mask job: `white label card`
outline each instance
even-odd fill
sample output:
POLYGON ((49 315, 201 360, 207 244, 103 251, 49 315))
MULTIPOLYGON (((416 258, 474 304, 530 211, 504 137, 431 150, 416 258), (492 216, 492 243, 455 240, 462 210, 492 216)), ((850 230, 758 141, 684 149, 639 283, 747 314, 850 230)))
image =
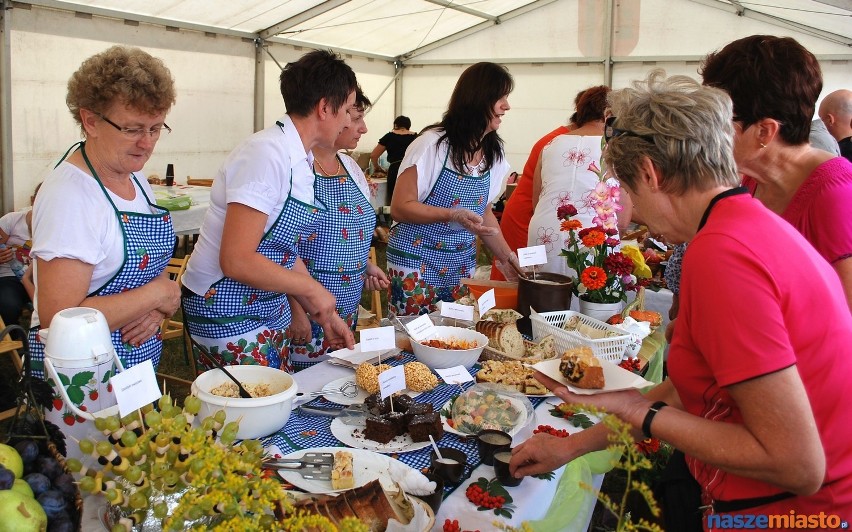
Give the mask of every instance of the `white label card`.
POLYGON ((120 416, 125 416, 142 407, 158 400, 162 395, 157 383, 151 360, 147 360, 117 374, 110 379, 119 409, 120 416))
POLYGON ((520 267, 525 267, 548 263, 546 248, 543 244, 538 246, 535 246, 523 248, 519 248, 517 251, 520 267))
POLYGON ((406 384, 404 370, 403 366, 395 366, 390 369, 386 370, 379 374, 378 378, 379 382, 381 397, 383 400, 394 393, 402 390, 406 388, 406 384))
POLYGON ((444 302, 441 306, 441 316, 452 318, 460 320, 473 321, 474 307, 469 305, 465 305, 454 303, 444 302))
POLYGON ((492 288, 481 295, 477 301, 479 308, 480 316, 484 315, 485 313, 496 305, 495 290, 492 288))
POLYGON ((395 333, 393 325, 384 327, 364 329, 360 331, 360 346, 363 353, 378 351, 386 351, 396 347, 395 340, 395 333))
POLYGON ((474 381, 474 379, 465 367, 461 365, 450 368, 442 369, 435 369, 435 372, 448 384, 460 384, 465 382, 474 381))
POLYGON ((415 341, 419 341, 429 337, 435 334, 435 327, 429 315, 425 314, 420 316, 406 325, 410 335, 415 341))

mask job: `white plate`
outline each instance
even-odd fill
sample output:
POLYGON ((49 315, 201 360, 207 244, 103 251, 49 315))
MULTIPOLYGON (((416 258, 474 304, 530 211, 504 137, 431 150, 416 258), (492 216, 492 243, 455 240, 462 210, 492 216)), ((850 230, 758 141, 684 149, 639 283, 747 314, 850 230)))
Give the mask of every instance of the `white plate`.
POLYGON ((591 395, 635 388, 640 389, 655 384, 615 364, 605 361, 601 361, 605 382, 605 387, 601 389, 589 389, 579 388, 571 384, 559 371, 560 359, 553 359, 540 362, 531 367, 566 386, 572 392, 579 395, 591 395))
MULTIPOLYGON (((449 408, 452 401, 452 399, 446 402, 440 409, 443 426, 445 431, 464 437, 476 436, 475 435, 457 430, 448 423, 448 418, 442 413, 449 408)), ((526 407, 512 398, 509 399, 521 413, 521 418, 510 433, 513 436, 521 430, 527 423, 526 407)))
POLYGON ((366 439, 363 434, 365 430, 365 426, 358 426, 346 425, 339 419, 336 418, 331 422, 330 429, 333 435, 340 441, 346 445, 357 449, 361 449, 383 453, 396 453, 407 452, 422 449, 431 445, 430 441, 420 442, 414 442, 408 434, 401 436, 397 436, 385 444, 366 439))
MULTIPOLYGON (((322 396, 328 401, 347 406, 357 404, 362 404, 369 395, 366 391, 356 386, 358 393, 353 397, 347 397, 340 393, 332 393, 322 396)), ((356 383, 354 376, 345 376, 328 383, 319 391, 328 390, 338 390, 348 382, 356 383)), ((412 397, 418 397, 422 392, 415 392, 405 389, 401 392, 412 397)))
MULTIPOLYGON (((390 457, 367 450, 337 447, 319 447, 296 451, 282 457, 285 458, 301 458, 306 452, 333 453, 344 450, 351 453, 353 458, 354 487, 360 487, 376 479, 380 480, 384 488, 391 491, 397 490, 390 472, 391 463, 396 462, 410 468, 390 457)), ((307 492, 316 494, 341 492, 347 490, 332 490, 330 481, 305 479, 297 471, 278 470, 280 476, 293 485, 307 492)))

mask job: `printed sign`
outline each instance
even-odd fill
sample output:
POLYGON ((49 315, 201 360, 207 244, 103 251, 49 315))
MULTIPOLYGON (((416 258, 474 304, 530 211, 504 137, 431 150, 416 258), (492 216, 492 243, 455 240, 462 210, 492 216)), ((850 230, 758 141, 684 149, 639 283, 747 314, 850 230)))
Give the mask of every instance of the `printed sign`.
POLYGON ((485 313, 496 305, 495 290, 492 288, 484 293, 479 297, 477 301, 479 308, 480 316, 483 316, 485 313))
POLYGON ((119 409, 120 416, 125 416, 142 407, 158 400, 162 395, 157 383, 153 365, 149 359, 117 374, 110 379, 119 409))
POLYGON ((446 384, 460 384, 467 382, 474 381, 474 379, 465 367, 461 365, 450 368, 442 369, 434 369, 446 384))
POLYGON ((548 263, 545 245, 541 245, 524 248, 519 248, 517 251, 520 267, 525 267, 548 263))
POLYGON ((386 370, 379 374, 378 378, 379 382, 381 398, 383 400, 394 393, 402 390, 406 388, 406 384, 404 370, 403 366, 396 366, 386 370))
POLYGON ((441 316, 447 317, 460 320, 473 321, 474 310, 473 306, 447 302, 443 302, 441 306, 441 316))

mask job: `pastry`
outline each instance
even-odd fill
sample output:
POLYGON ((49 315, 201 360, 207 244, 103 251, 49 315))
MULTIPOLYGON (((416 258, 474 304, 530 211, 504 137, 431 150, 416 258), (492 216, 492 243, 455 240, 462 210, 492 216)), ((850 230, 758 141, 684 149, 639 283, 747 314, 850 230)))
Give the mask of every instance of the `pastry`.
POLYGON ((601 363, 593 354, 592 350, 587 347, 583 346, 570 349, 563 354, 561 360, 559 368, 562 375, 573 385, 579 388, 590 389, 602 389, 605 385, 603 370, 601 363))
POLYGON ((354 488, 353 456, 350 452, 344 451, 337 451, 334 456, 334 461, 331 474, 331 480, 332 488, 336 490, 345 489, 350 489, 354 488))

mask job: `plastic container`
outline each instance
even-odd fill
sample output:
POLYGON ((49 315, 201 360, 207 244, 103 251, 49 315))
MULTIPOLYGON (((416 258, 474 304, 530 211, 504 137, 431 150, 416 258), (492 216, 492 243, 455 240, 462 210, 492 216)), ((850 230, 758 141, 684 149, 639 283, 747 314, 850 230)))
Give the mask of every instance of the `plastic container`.
POLYGON ((574 311, 560 311, 556 312, 531 313, 530 317, 532 329, 533 338, 537 340, 549 335, 554 336, 557 353, 561 353, 571 348, 582 346, 586 346, 592 349, 593 353, 598 359, 617 364, 621 361, 630 340, 630 335, 617 328, 595 319, 574 311), (565 329, 564 324, 570 319, 575 319, 583 325, 612 336, 596 339, 587 337, 577 332, 565 329))
POLYGON ((531 325, 529 316, 532 309, 539 312, 548 311, 561 311, 569 309, 572 295, 573 281, 570 277, 558 274, 544 272, 535 274, 535 279, 527 278, 521 278, 519 281, 517 310, 523 315, 516 323, 521 334, 532 335, 531 325))

